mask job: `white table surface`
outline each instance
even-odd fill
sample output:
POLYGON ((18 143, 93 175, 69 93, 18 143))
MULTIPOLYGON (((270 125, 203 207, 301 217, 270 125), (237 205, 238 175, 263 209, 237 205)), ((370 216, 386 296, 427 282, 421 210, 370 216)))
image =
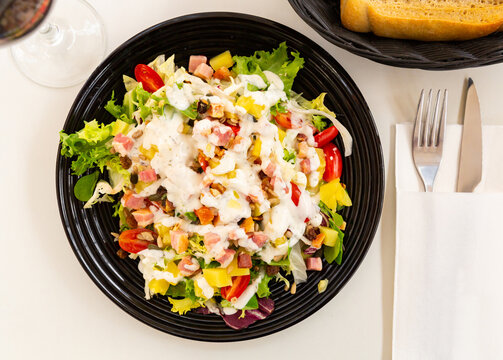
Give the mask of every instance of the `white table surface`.
POLYGON ((374 116, 381 136, 386 166, 386 195, 381 223, 373 243, 364 261, 352 279, 332 301, 314 315, 287 330, 256 340, 222 345, 184 340, 155 330, 134 319, 110 301, 94 284, 80 266, 67 241, 60 220, 56 200, 54 172, 59 131, 81 85, 64 89, 49 89, 34 84, 21 75, 12 62, 8 48, 0 48, 0 100, 1 110, 0 155, 1 171, 0 242, 4 257, 0 263, 0 359, 101 359, 176 358, 181 355, 192 358, 215 358, 224 352, 231 359, 281 358, 286 359, 391 359, 395 226, 394 139, 394 124, 413 120, 420 88, 449 88, 449 123, 460 122, 460 102, 464 79, 470 75, 476 83, 480 99, 484 124, 503 124, 501 97, 503 93, 503 64, 474 69, 440 72, 403 69, 381 65, 349 53, 327 42, 301 20, 285 0, 261 0, 247 1, 225 0, 197 1, 152 0, 141 2, 136 0, 106 1, 91 0, 92 4, 101 15, 106 26, 109 52, 136 33, 158 22, 189 13, 208 11, 234 11, 266 17, 287 25, 305 34, 330 52, 352 77, 364 95, 374 116))

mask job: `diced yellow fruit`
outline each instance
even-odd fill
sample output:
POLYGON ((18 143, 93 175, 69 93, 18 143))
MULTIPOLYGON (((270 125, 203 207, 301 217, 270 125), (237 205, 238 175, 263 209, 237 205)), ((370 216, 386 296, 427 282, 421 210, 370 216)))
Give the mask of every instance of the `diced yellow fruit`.
POLYGON ((231 277, 236 276, 240 276, 249 275, 251 271, 247 268, 239 268, 238 265, 238 260, 237 256, 236 256, 227 268, 227 272, 231 277))
POLYGON ((220 164, 220 161, 218 159, 212 158, 211 159, 210 158, 208 162, 210 167, 211 169, 212 167, 212 169, 216 167, 220 164))
POLYGON ((255 206, 257 207, 252 208, 252 215, 253 217, 257 217, 261 215, 262 213, 259 207, 260 206, 255 206))
POLYGON ((142 153, 148 160, 152 160, 155 155, 158 151, 158 150, 157 146, 152 144, 149 149, 145 149, 142 144, 139 149, 140 153, 142 153))
POLYGON ((210 269, 203 269, 203 275, 206 280, 210 286, 217 287, 219 288, 232 285, 232 277, 228 274, 226 269, 222 268, 212 268, 210 269))
POLYGON ((129 129, 129 124, 119 119, 117 119, 112 125, 112 135, 114 136, 120 133, 126 134, 129 129))
POLYGON ((234 199, 230 199, 227 203, 227 207, 233 209, 241 209, 241 205, 240 202, 234 199))
POLYGON ((138 181, 136 185, 135 186, 135 192, 138 193, 139 193, 144 190, 147 186, 151 185, 150 183, 146 183, 142 181, 138 181))
POLYGON ((255 224, 252 217, 248 217, 241 223, 240 227, 243 228, 246 233, 255 231, 254 230, 254 224, 255 224))
POLYGON ((284 235, 283 237, 282 237, 275 239, 273 243, 276 247, 281 245, 285 243, 286 243, 287 240, 284 235))
POLYGON ((148 285, 150 289, 151 290, 155 293, 158 294, 165 295, 170 285, 165 279, 152 279, 149 283, 148 285))
POLYGON ((321 186, 319 194, 320 194, 320 200, 324 202, 329 208, 334 209, 339 205, 346 206, 351 206, 352 204, 351 200, 349 196, 344 188, 340 182, 340 179, 335 179, 330 182, 321 186))
POLYGON ((231 171, 227 173, 226 172, 226 177, 229 179, 235 178, 236 176, 236 172, 237 171, 233 170, 231 171))
POLYGON ((212 68, 216 71, 222 67, 229 68, 233 66, 234 62, 232 58, 232 56, 229 50, 226 51, 210 59, 209 62, 212 68))
POLYGON ((239 106, 243 107, 247 112, 256 118, 260 118, 265 107, 264 105, 256 105, 253 99, 254 98, 242 96, 237 100, 236 105, 239 106))
POLYGON ((199 286, 197 282, 198 281, 194 281, 194 291, 196 296, 201 298, 205 298, 204 296, 203 291, 199 286))
MULTIPOLYGON (((177 265, 172 261, 170 262, 169 262, 166 268, 166 271, 169 272, 175 277, 179 276, 180 272, 177 265)), ((176 284, 171 284, 174 285, 176 284)))
POLYGON ((254 157, 260 157, 261 151, 262 142, 260 138, 261 137, 257 137, 254 142, 252 148, 250 155, 254 157))
POLYGON ((324 245, 328 246, 333 247, 335 246, 339 238, 338 232, 335 230, 328 227, 320 226, 320 232, 325 235, 325 237, 323 241, 324 245))
POLYGON ((283 141, 286 136, 286 132, 283 130, 279 128, 278 129, 278 136, 281 143, 283 144, 283 141))
POLYGON ((315 149, 320 161, 320 165, 317 170, 320 174, 322 177, 326 166, 326 164, 324 152, 322 149, 318 148, 315 149))
POLYGON ((158 234, 159 237, 161 238, 164 245, 167 246, 170 244, 169 228, 160 223, 155 223, 154 226, 155 229, 158 234))

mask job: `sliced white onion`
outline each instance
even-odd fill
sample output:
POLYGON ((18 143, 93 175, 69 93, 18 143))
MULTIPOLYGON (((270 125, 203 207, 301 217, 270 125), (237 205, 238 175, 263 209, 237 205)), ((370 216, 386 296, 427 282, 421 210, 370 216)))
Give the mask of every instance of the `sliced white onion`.
POLYGON ((289 255, 290 264, 295 283, 298 284, 305 282, 307 279, 307 269, 303 258, 301 252, 300 243, 296 243, 292 248, 289 255))
POLYGON ((115 194, 121 191, 123 186, 123 181, 117 184, 114 188, 107 182, 101 179, 97 184, 94 191, 92 197, 88 200, 84 206, 84 208, 91 208, 95 203, 100 202, 112 202, 113 200, 109 195, 115 194))
POLYGON ((329 119, 337 129, 341 135, 344 146, 344 154, 346 158, 352 154, 352 147, 353 141, 352 137, 347 129, 332 115, 323 111, 315 109, 306 109, 300 108, 294 101, 289 101, 289 108, 298 113, 316 115, 320 115, 325 117, 329 119))

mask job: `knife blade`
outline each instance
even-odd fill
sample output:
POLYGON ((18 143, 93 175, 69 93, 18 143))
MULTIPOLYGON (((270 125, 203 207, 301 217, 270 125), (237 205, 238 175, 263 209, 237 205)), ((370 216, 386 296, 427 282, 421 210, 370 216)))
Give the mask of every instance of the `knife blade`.
POLYGON ((473 80, 469 77, 466 94, 466 98, 463 130, 461 144, 457 188, 457 192, 473 192, 476 186, 480 183, 482 175, 482 132, 480 108, 478 97, 473 80))

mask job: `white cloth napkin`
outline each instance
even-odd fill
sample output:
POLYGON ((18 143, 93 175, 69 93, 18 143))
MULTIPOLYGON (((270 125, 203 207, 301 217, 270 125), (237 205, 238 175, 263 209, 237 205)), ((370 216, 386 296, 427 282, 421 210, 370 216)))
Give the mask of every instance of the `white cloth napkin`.
POLYGON ((449 125, 446 129, 443 158, 433 193, 424 193, 419 177, 414 167, 411 150, 412 125, 396 125, 396 165, 397 211, 393 345, 393 360, 503 359, 503 126, 483 126, 483 178, 475 193, 455 193, 462 125, 449 125))

